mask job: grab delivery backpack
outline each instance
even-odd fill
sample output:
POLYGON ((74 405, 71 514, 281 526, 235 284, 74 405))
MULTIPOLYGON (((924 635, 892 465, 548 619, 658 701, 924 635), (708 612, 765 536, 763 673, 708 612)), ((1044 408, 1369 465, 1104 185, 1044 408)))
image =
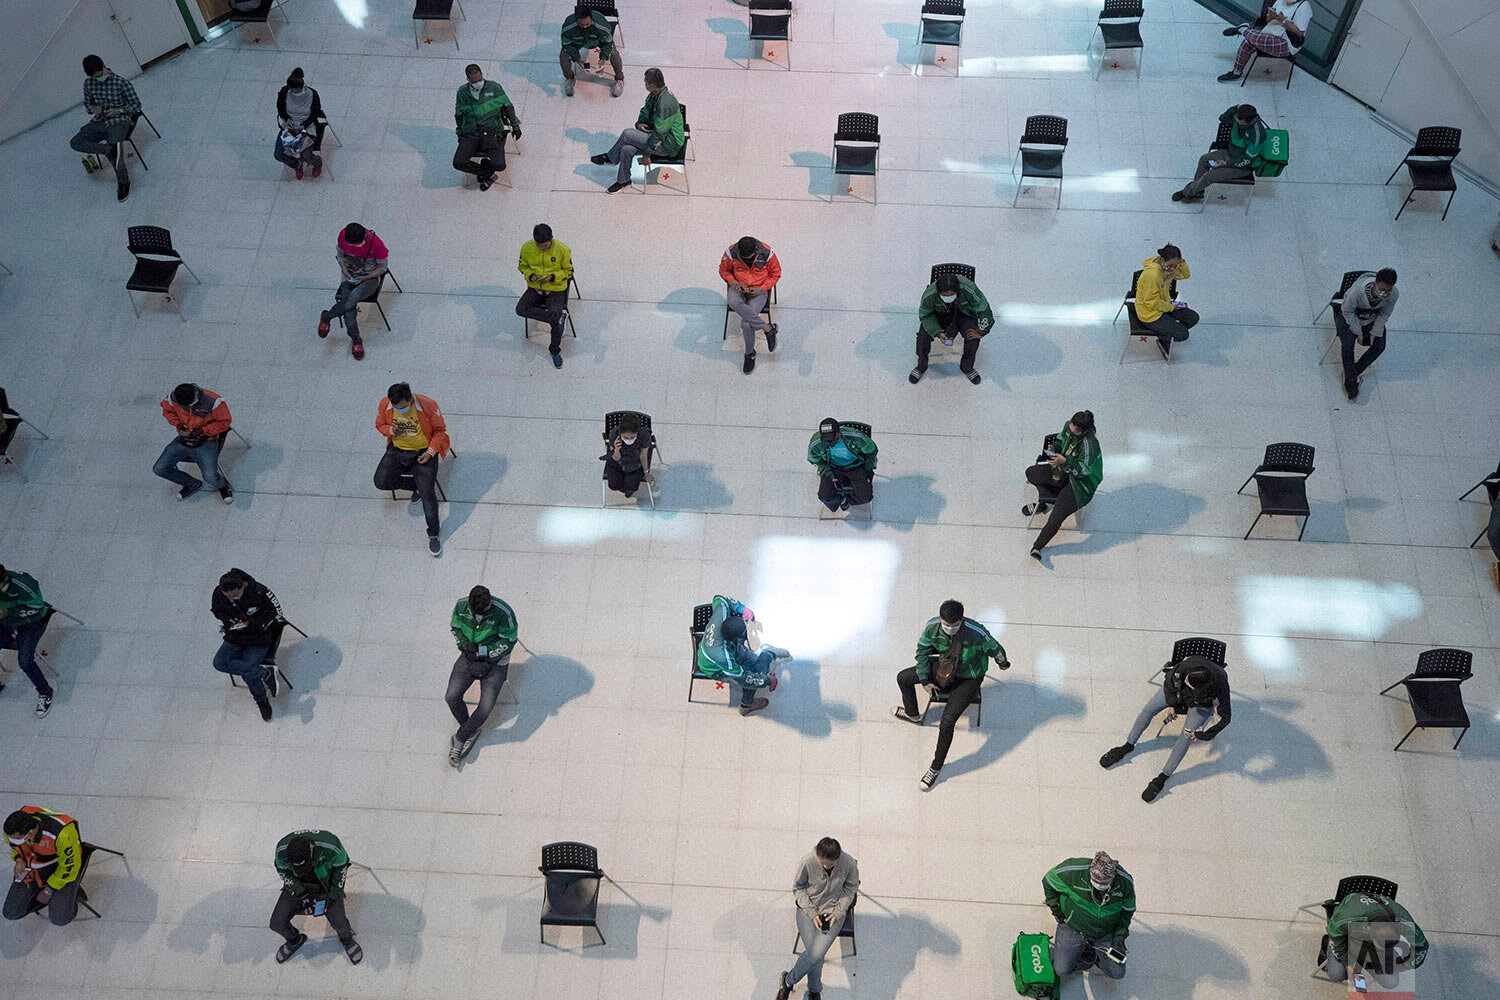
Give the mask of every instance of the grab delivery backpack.
POLYGON ((1012 966, 1015 988, 1019 996, 1057 1000, 1058 981, 1051 959, 1051 938, 1045 934, 1031 934, 1021 933, 1017 938, 1012 950, 1012 966))

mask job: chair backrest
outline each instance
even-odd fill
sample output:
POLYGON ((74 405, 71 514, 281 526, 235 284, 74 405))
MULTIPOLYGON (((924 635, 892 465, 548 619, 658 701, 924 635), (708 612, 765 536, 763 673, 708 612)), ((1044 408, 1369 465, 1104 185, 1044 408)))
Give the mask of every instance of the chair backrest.
POLYGON ((695 635, 701 635, 712 616, 712 603, 708 604, 700 604, 693 608, 691 630, 695 635))
POLYGON ((543 846, 540 870, 545 873, 557 870, 586 872, 598 874, 600 870, 597 861, 597 851, 595 847, 581 842, 556 842, 543 846))
POLYGON ((1419 129, 1415 144, 1408 156, 1437 156, 1451 159, 1457 156, 1460 150, 1461 129, 1448 126, 1429 126, 1419 129))
POLYGON ((1097 20, 1123 20, 1132 18, 1139 19, 1143 17, 1144 12, 1141 0, 1105 0, 1104 6, 1097 20))
MULTIPOLYGON (((1125 301, 1132 304, 1135 301, 1136 289, 1139 279, 1143 272, 1142 270, 1135 270, 1133 274, 1129 288, 1125 296, 1125 301)), ((1175 278, 1170 282, 1169 293, 1174 300, 1176 298, 1177 290, 1177 283, 1175 278)))
POLYGON ((966 14, 964 0, 927 0, 922 4, 921 13, 925 15, 929 14, 950 17, 962 17, 966 14))
POLYGON ((789 15, 792 10, 792 0, 751 0, 748 6, 752 12, 759 11, 775 14, 779 12, 789 15))
POLYGON ((846 427, 854 429, 862 433, 868 437, 873 437, 872 428, 870 424, 857 421, 839 420, 841 427, 846 427))
POLYGON ((1441 677, 1457 679, 1461 682, 1472 676, 1472 652, 1453 648, 1433 648, 1419 654, 1414 675, 1420 677, 1441 677))
POLYGON ((1229 148, 1231 144, 1233 123, 1231 122, 1220 122, 1218 128, 1215 139, 1209 149, 1225 149, 1229 148))
POLYGON ((950 274, 964 277, 973 282, 976 276, 976 270, 974 266, 960 263, 944 263, 932 265, 931 270, 930 282, 935 282, 941 276, 950 274))
POLYGON ((641 432, 646 435, 648 439, 654 439, 650 416, 642 412, 621 410, 623 411, 611 411, 605 414, 603 437, 607 440, 611 438, 618 429, 622 418, 627 415, 633 415, 638 419, 641 432))
POLYGON ((1033 115, 1026 119, 1025 131, 1020 140, 1020 145, 1036 144, 1065 146, 1067 142, 1067 119, 1050 115, 1033 115))
POLYGON ((1201 656, 1220 666, 1226 666, 1225 657, 1227 648, 1224 642, 1206 637, 1191 637, 1178 640, 1174 643, 1172 653, 1172 662, 1177 663, 1189 656, 1201 656))
POLYGON ((1369 875, 1346 876, 1339 880, 1334 898, 1335 903, 1341 902, 1345 897, 1353 893, 1373 893, 1394 900, 1398 889, 1397 883, 1380 877, 1369 875))
POLYGON ((864 141, 879 142, 878 115, 860 112, 841 113, 838 117, 835 141, 864 141))
POLYGON ((1369 269, 1364 270, 1346 271, 1342 277, 1340 287, 1333 300, 1341 302, 1347 293, 1359 276, 1366 273, 1370 273, 1369 269))
POLYGON ((1310 475, 1314 470, 1313 462, 1316 449, 1312 446, 1293 442, 1280 442, 1266 446, 1263 462, 1256 472, 1274 472, 1310 475))
POLYGON ((608 17, 618 17, 618 9, 614 0, 574 0, 574 6, 581 6, 595 12, 600 13, 608 17))
POLYGON ((452 0, 415 0, 412 18, 416 20, 447 20, 451 19, 454 4, 452 0))
POLYGON ((180 259, 180 255, 173 249, 170 232, 166 228, 155 226, 132 226, 127 229, 128 247, 130 252, 136 256, 145 255, 162 256, 180 259))

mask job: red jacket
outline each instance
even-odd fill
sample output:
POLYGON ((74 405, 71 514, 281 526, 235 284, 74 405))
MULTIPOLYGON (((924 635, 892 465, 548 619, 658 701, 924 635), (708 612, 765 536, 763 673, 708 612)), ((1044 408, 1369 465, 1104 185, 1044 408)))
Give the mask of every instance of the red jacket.
POLYGON ((732 244, 723 254, 719 267, 719 275, 727 283, 737 281, 746 286, 768 290, 778 283, 781 273, 779 262, 773 250, 763 243, 752 261, 742 260, 738 255, 737 244, 732 244))
POLYGON ((228 431, 231 425, 231 414, 224 400, 214 392, 200 387, 200 399, 189 407, 183 407, 174 402, 170 394, 161 401, 163 416, 184 437, 215 438, 228 431))
MULTIPOLYGON (((428 441, 428 447, 440 456, 447 452, 450 442, 444 419, 438 406, 430 397, 413 393, 414 403, 417 410, 419 427, 428 441)), ((392 434, 393 422, 393 409, 388 398, 381 397, 375 427, 389 440, 392 434)))

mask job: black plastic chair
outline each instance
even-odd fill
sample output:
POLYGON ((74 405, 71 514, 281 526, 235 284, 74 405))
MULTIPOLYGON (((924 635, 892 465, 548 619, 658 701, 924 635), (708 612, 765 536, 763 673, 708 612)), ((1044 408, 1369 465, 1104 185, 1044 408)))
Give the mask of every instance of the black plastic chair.
MULTIPOLYGON (((1130 346, 1130 337, 1138 337, 1141 343, 1148 342, 1148 338, 1158 338, 1160 335, 1140 321, 1135 308, 1135 292, 1142 270, 1136 270, 1133 274, 1129 288, 1112 322, 1117 322, 1121 311, 1127 312, 1129 331, 1118 363, 1123 365, 1126 352, 1130 346)), ((1175 300, 1177 293, 1177 283, 1175 279, 1169 283, 1169 296, 1175 300)), ((1170 353, 1164 360, 1170 364, 1170 353)))
POLYGON ((545 945, 545 926, 592 927, 599 936, 601 945, 607 943, 597 923, 598 899, 601 880, 607 876, 597 864, 597 851, 593 846, 578 842, 558 842, 543 845, 541 870, 545 880, 538 939, 545 945))
MULTIPOLYGON (((1464 501, 1467 497, 1481 487, 1486 489, 1489 503, 1492 507, 1500 496, 1500 465, 1497 465, 1496 470, 1469 489, 1459 498, 1460 502, 1464 501)), ((1477 546, 1488 530, 1487 526, 1482 528, 1471 543, 1470 548, 1477 546)), ((0 452, 3 452, 3 445, 0 445, 0 452)), ((0 395, 2 401, 4 395, 0 395)))
POLYGON ((574 6, 581 6, 588 9, 594 13, 604 16, 612 26, 613 33, 618 36, 620 44, 624 45, 623 31, 620 23, 618 8, 614 0, 574 0, 574 6))
POLYGON ((1334 896, 1321 904, 1327 917, 1331 918, 1335 909, 1347 896, 1356 893, 1377 895, 1393 901, 1396 897, 1399 884, 1380 877, 1368 875, 1344 876, 1338 883, 1334 896))
MULTIPOLYGON (((81 856, 79 872, 75 880, 79 885, 77 896, 78 905, 92 913, 96 919, 102 919, 102 914, 89 903, 87 893, 81 884, 88 871, 90 861, 94 853, 101 851, 125 858, 125 853, 83 841, 80 845, 81 856)), ((40 914, 47 904, 33 903, 32 909, 28 910, 27 915, 34 913, 40 914)))
POLYGON ((1304 518, 1296 540, 1302 540, 1310 513, 1306 490, 1306 480, 1316 468, 1313 464, 1315 450, 1313 446, 1291 442, 1281 442, 1266 446, 1262 463, 1236 492, 1240 494, 1253 478, 1256 482, 1260 506, 1257 516, 1243 538, 1247 539, 1261 516, 1285 515, 1304 518))
POLYGON ((697 655, 699 643, 712 616, 712 604, 701 604, 694 607, 690 627, 690 644, 691 648, 690 661, 690 677, 688 703, 692 702, 693 686, 696 681, 707 680, 722 681, 718 677, 701 672, 698 667, 697 655))
POLYGON ((877 201, 876 179, 880 140, 878 115, 851 111, 838 116, 831 157, 835 191, 831 193, 830 202, 835 195, 839 176, 868 176, 872 178, 872 204, 877 201))
MULTIPOLYGON (((934 704, 945 705, 949 698, 949 692, 939 690, 930 694, 927 704, 923 707, 920 715, 921 723, 924 724, 929 710, 934 704)), ((982 699, 983 689, 982 682, 975 697, 968 707, 975 710, 973 728, 980 728, 982 724, 982 699)), ((929 654, 930 676, 935 677, 937 654, 929 654)))
MULTIPOLYGON (((573 276, 570 274, 565 293, 565 303, 572 297, 582 300, 581 293, 573 276)), ((573 338, 577 340, 577 335, 571 314, 571 310, 567 310, 564 314, 569 329, 573 338)), ((522 316, 524 339, 529 339, 532 320, 522 316)))
MULTIPOLYGON (((1215 184, 1247 187, 1251 189, 1246 201, 1245 212, 1247 216, 1254 197, 1255 175, 1249 168, 1245 168, 1242 176, 1212 182, 1209 187, 1215 184)), ((1220 122, 1215 138, 1209 150, 1226 150, 1231 149, 1233 122, 1220 122)), ((1205 196, 1200 202, 1199 213, 1203 211, 1207 203, 1207 189, 1205 189, 1205 196)))
POLYGON ((1143 52, 1143 41, 1140 32, 1140 23, 1144 15, 1143 4, 1138 0, 1105 0, 1104 6, 1096 21, 1103 45, 1099 67, 1096 71, 1096 80, 1100 75, 1107 53, 1112 50, 1136 50, 1137 77, 1140 77, 1143 52))
POLYGON ((1221 667, 1227 667, 1226 659, 1227 645, 1219 640, 1201 636, 1181 639, 1174 642, 1170 661, 1155 671, 1148 680, 1152 680, 1168 668, 1191 656, 1200 656, 1221 667))
MULTIPOLYGON (((388 277, 395 286, 398 293, 404 294, 404 290, 389 268, 380 275, 376 290, 370 295, 359 300, 360 303, 374 303, 383 322, 389 332, 391 328, 379 299, 385 281, 388 277)), ((345 326, 343 315, 337 317, 341 327, 345 326)))
POLYGON ((1438 727, 1461 728, 1461 732, 1452 749, 1457 749, 1470 725, 1460 689, 1461 684, 1472 676, 1472 653, 1454 648, 1437 648, 1424 651, 1419 655, 1415 671, 1381 691, 1382 696, 1398 685, 1404 686, 1414 715, 1414 725, 1392 750, 1398 750, 1417 728, 1438 727))
POLYGON ((454 0, 415 0, 412 16, 416 48, 421 49, 421 23, 428 21, 445 21, 449 23, 453 34, 456 52, 460 50, 458 39, 457 22, 454 18, 455 6, 459 19, 467 20, 461 5, 454 0))
POLYGON ((279 43, 275 35, 269 19, 272 9, 279 7, 284 20, 289 22, 285 9, 285 5, 279 0, 262 0, 257 8, 249 10, 238 10, 232 7, 226 18, 229 22, 242 25, 249 24, 264 24, 271 35, 274 44, 279 48, 279 43))
MULTIPOLYGON (((149 171, 149 167, 133 137, 135 131, 140 121, 144 119, 157 137, 161 138, 160 134, 143 111, 137 111, 133 113, 131 123, 126 135, 121 141, 120 145, 122 146, 128 143, 142 168, 149 171)), ((116 170, 116 165, 109 156, 93 156, 95 164, 107 164, 112 170, 116 170)))
MULTIPOLYGON (((858 892, 851 903, 837 938, 849 938, 851 942, 851 957, 857 957, 857 942, 854 927, 854 910, 857 904, 858 892)), ((797 953, 802 941, 799 928, 796 933, 792 950, 793 955, 797 953)))
POLYGON ((1019 162, 1020 176, 1013 202, 1013 208, 1018 201, 1020 191, 1027 177, 1057 180, 1057 207, 1060 208, 1063 173, 1062 163, 1067 143, 1067 119, 1046 114, 1027 117, 1025 131, 1019 142, 1016 158, 1013 162, 1013 175, 1019 162))
POLYGON ((682 193, 690 195, 690 178, 685 166, 689 158, 691 131, 687 116, 686 104, 679 102, 679 108, 683 117, 684 133, 682 148, 675 155, 651 155, 651 165, 643 175, 642 194, 648 193, 651 172, 662 166, 677 166, 681 170, 685 187, 682 193))
MULTIPOLYGON (((275 669, 278 676, 283 684, 290 690, 296 689, 281 668, 277 660, 282 634, 286 628, 290 628, 304 638, 308 638, 307 634, 294 624, 282 618, 273 627, 274 632, 272 643, 261 665, 275 669)), ((236 675, 230 673, 229 678, 232 687, 239 687, 236 675)))
MULTIPOLYGON (((645 467, 646 471, 652 471, 658 451, 657 441, 652 428, 651 416, 638 411, 622 411, 609 411, 604 417, 604 429, 602 435, 607 454, 599 456, 601 461, 606 461, 610 444, 619 429, 621 419, 627 415, 634 415, 639 421, 639 435, 644 436, 648 449, 645 467)), ((601 476, 601 508, 608 506, 607 474, 601 476)), ((642 483, 647 489, 651 506, 655 510, 656 502, 653 482, 643 479, 642 483)), ((638 435, 637 446, 641 443, 638 435)))
MULTIPOLYGON (((1315 325, 1323 314, 1330 309, 1340 309, 1349 290, 1362 274, 1372 273, 1374 269, 1363 269, 1365 270, 1347 271, 1343 275, 1339 289, 1314 317, 1313 321, 1315 325)), ((1324 363, 1338 340, 1336 329, 1320 359, 1320 364, 1324 363)))
POLYGON ((1453 173, 1453 161, 1460 152, 1461 129, 1447 126, 1431 126, 1420 128, 1415 144, 1393 171, 1385 184, 1389 185, 1403 164, 1407 167, 1412 188, 1395 217, 1397 221, 1417 191, 1448 191, 1449 196, 1440 220, 1444 221, 1456 191, 1456 184, 1453 173))
MULTIPOLYGON (((768 296, 765 304, 759 312, 766 317, 768 323, 772 321, 772 307, 777 301, 777 295, 776 286, 773 285, 768 296)), ((727 301, 728 290, 726 287, 726 299, 724 323, 722 340, 727 341, 727 335, 731 317, 734 313, 727 301)))
POLYGON ((974 266, 961 263, 943 263, 932 265, 930 272, 930 282, 936 282, 939 277, 950 274, 960 276, 972 282, 976 280, 976 270, 974 266))
MULTIPOLYGON (((922 4, 917 43, 917 50, 913 73, 919 76, 922 65, 922 48, 926 45, 937 47, 951 47, 961 53, 962 32, 966 13, 964 0, 927 0, 922 4)), ((955 58, 954 75, 959 75, 961 58, 955 58)))
POLYGON ((25 477, 20 466, 8 455, 8 450, 22 424, 28 426, 44 440, 50 440, 48 436, 9 405, 4 389, 0 387, 0 467, 10 466, 15 468, 25 483, 25 477))
MULTIPOLYGON (((786 69, 791 71, 789 26, 792 15, 792 0, 750 0, 748 38, 751 43, 773 41, 786 43, 787 58, 786 69)), ((747 51, 746 68, 749 69, 753 43, 752 49, 747 51)), ((761 48, 763 60, 765 49, 763 43, 761 48)))
MULTIPOLYGON (((396 489, 408 490, 415 497, 416 492, 414 476, 402 476, 403 482, 396 488, 390 490, 392 500, 396 499, 396 489)), ((439 500, 444 503, 448 502, 445 491, 440 480, 435 477, 434 482, 435 491, 439 500)), ((447 451, 450 459, 458 458, 456 448, 452 446, 451 441, 447 451)), ((411 502, 417 502, 414 498, 411 502)))
MULTIPOLYGON (((170 285, 179 267, 185 267, 196 283, 202 283, 173 247, 170 232, 165 228, 154 226, 131 226, 127 230, 128 250, 136 257, 136 265, 126 285, 128 294, 135 291, 163 294, 171 301, 170 285)), ((136 318, 140 318, 140 311, 133 296, 129 295, 136 318)), ((178 304, 178 312, 182 321, 187 322, 178 304)))

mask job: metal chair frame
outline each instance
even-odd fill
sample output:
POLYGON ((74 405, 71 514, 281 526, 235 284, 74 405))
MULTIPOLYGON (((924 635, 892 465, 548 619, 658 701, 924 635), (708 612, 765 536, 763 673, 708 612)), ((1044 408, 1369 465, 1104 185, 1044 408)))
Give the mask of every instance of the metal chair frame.
POLYGON ((922 55, 924 46, 949 47, 956 49, 956 55, 953 76, 960 76, 962 34, 966 13, 965 3, 961 0, 927 0, 923 3, 919 19, 917 45, 912 74, 920 77, 924 65, 922 55), (928 34, 929 26, 935 27, 939 24, 956 25, 957 33, 953 40, 944 39, 936 40, 928 34))
MULTIPOLYGON (((1108 52, 1112 50, 1133 50, 1136 54, 1137 79, 1140 79, 1145 44, 1119 44, 1111 46, 1105 22, 1109 22, 1109 27, 1136 27, 1135 38, 1140 42, 1139 25, 1144 15, 1143 4, 1138 0, 1107 0, 1096 20, 1096 26, 1102 45, 1099 65, 1096 69, 1095 79, 1099 79, 1108 52)), ((1091 49, 1093 32, 1088 43, 1091 49)))
POLYGON ((460 51, 457 20, 452 17, 453 8, 456 8, 460 19, 466 21, 466 14, 463 10, 460 0, 455 0, 449 10, 449 16, 445 18, 419 17, 417 11, 420 5, 420 0, 416 1, 412 18, 414 27, 415 44, 417 49, 420 50, 421 42, 421 24, 434 20, 446 21, 450 26, 454 39, 456 51, 460 51))
POLYGON ((870 176, 872 183, 872 204, 878 204, 878 167, 880 140, 877 115, 863 112, 849 112, 839 114, 830 157, 834 178, 834 189, 830 194, 830 204, 837 196, 838 177, 870 176), (869 171, 858 170, 839 172, 838 153, 841 147, 855 153, 873 149, 872 165, 869 171))
MULTIPOLYGON (((193 280, 201 285, 201 280, 171 244, 171 233, 163 227, 153 226, 130 226, 127 231, 129 250, 140 264, 142 258, 159 258, 163 261, 174 260, 192 276, 193 280), (145 245, 157 241, 161 235, 165 238, 165 247, 145 245)), ((133 272, 131 278, 127 280, 127 294, 131 302, 136 318, 140 318, 141 314, 129 284, 134 278, 133 272)), ((178 302, 177 310, 183 323, 187 322, 178 302)), ((154 293, 167 295, 168 301, 173 301, 170 290, 154 293)), ((151 290, 139 289, 145 294, 152 294, 151 290)), ((170 289, 170 279, 166 285, 170 289)))
POLYGON ((787 71, 791 71, 790 36, 790 24, 794 14, 791 0, 750 0, 749 5, 748 45, 745 68, 749 70, 754 50, 754 42, 761 41, 761 61, 771 62, 765 56, 764 42, 777 41, 785 43, 787 71), (780 20, 784 15, 785 23, 781 34, 771 34, 765 29, 758 32, 756 28, 757 11, 766 19, 780 20))

